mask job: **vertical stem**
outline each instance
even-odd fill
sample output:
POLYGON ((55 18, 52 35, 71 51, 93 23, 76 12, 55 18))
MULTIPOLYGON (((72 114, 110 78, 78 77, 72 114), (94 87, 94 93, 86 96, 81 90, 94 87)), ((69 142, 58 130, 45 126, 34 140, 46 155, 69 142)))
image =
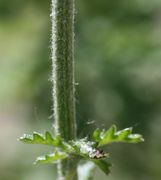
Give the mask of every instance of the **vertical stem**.
MULTIPOLYGON (((53 85, 54 119, 54 125, 56 134, 60 134, 66 141, 71 140, 76 138, 76 129, 75 106, 75 98, 74 75, 74 0, 52 0, 52 11, 51 15, 52 19, 52 61, 53 69, 52 73, 53 85)), ((67 160, 68 161, 60 161, 58 164, 58 179, 61 180, 68 179, 73 180, 71 179, 76 179, 76 161, 75 163, 71 161, 67 160), (74 174, 74 177, 69 178, 74 174)))

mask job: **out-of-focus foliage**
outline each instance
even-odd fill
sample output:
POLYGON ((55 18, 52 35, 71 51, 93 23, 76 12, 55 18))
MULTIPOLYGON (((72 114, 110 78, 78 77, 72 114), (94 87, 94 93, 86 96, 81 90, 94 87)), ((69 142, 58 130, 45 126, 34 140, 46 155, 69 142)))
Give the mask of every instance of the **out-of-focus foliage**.
MULTIPOLYGON (((145 135, 146 142, 141 145, 113 145, 107 150, 113 152, 113 163, 116 164, 113 169, 113 173, 108 179, 132 180, 136 179, 143 180, 161 180, 161 146, 160 139, 161 133, 160 129, 161 123, 161 82, 161 37, 160 33, 161 29, 161 0, 119 0, 115 1, 111 0, 76 0, 76 46, 75 51, 76 65, 76 79, 79 84, 76 93, 78 125, 78 133, 80 137, 90 134, 95 127, 101 128, 105 128, 114 123, 123 128, 133 126, 135 131, 145 135), (129 164, 129 159, 134 162, 129 164)), ((51 63, 50 58, 50 1, 38 0, 16 0, 12 1, 8 0, 0 0, 0 70, 1 74, 0 79, 1 84, 0 93, 0 113, 1 133, 0 144, 2 153, 0 168, 0 179, 6 180, 53 179, 53 169, 35 168, 27 166, 32 162, 27 159, 24 162, 24 155, 33 154, 33 150, 28 149, 13 142, 21 134, 29 129, 44 130, 52 124, 52 120, 47 120, 52 113, 50 70, 51 63)), ((98 180, 99 171, 94 175, 98 180)), ((35 156, 38 150, 34 149, 35 156)))

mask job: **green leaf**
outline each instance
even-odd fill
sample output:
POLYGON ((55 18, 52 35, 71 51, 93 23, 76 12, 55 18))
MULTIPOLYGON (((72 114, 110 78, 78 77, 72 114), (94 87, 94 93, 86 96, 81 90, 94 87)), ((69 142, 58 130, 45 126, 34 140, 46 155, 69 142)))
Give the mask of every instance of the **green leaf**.
POLYGON ((120 131, 117 131, 117 129, 115 125, 112 126, 107 130, 102 130, 97 129, 93 132, 92 137, 92 141, 87 138, 88 137, 81 139, 77 140, 73 140, 65 142, 61 137, 62 136, 58 135, 57 136, 53 138, 51 134, 49 132, 45 132, 45 135, 40 134, 36 132, 35 131, 32 135, 26 134, 24 134, 19 140, 26 143, 33 144, 43 144, 53 146, 59 148, 60 152, 56 152, 52 154, 49 154, 44 156, 38 157, 35 163, 37 164, 41 164, 52 163, 58 160, 67 158, 71 155, 73 155, 79 157, 78 159, 85 159, 90 161, 97 165, 99 168, 107 174, 109 174, 110 170, 109 169, 111 165, 107 160, 108 154, 101 150, 100 149, 99 147, 106 145, 110 143, 119 142, 134 143, 143 142, 144 140, 141 134, 132 134, 132 128, 127 128, 120 131))
POLYGON ((100 138, 99 145, 97 146, 102 146, 103 145, 108 143, 106 142, 110 142, 110 141, 115 139, 115 134, 117 130, 116 126, 114 124, 110 129, 105 132, 103 130, 101 134, 100 133, 100 138))
POLYGON ((133 143, 144 142, 144 137, 143 139, 142 135, 138 134, 130 134, 129 136, 128 134, 127 140, 129 143, 133 143))
POLYGON ((117 140, 121 140, 119 141, 124 140, 132 133, 132 128, 126 128, 126 129, 116 132, 115 134, 117 138, 117 140))
POLYGON ((44 144, 45 143, 45 139, 44 139, 43 135, 36 132, 33 133, 33 138, 32 139, 38 144, 44 144))
POLYGON ((112 166, 111 163, 106 160, 102 159, 97 160, 99 159, 95 160, 92 160, 92 162, 98 166, 104 173, 108 175, 110 172, 110 167, 112 166))
POLYGON ((100 138, 101 130, 100 129, 96 129, 93 133, 92 138, 94 141, 100 141, 101 139, 100 138))
POLYGON ((45 133, 45 140, 50 144, 52 144, 54 140, 52 137, 52 136, 47 130, 45 133))
POLYGON ((68 157, 68 154, 61 152, 55 152, 55 153, 44 155, 46 156, 41 156, 37 158, 34 164, 43 164, 54 163, 56 161, 64 159, 68 157))
POLYGON ((34 132, 33 135, 25 134, 21 137, 20 136, 19 140, 25 143, 32 144, 39 144, 48 145, 60 148, 64 151, 69 153, 73 152, 73 149, 71 145, 70 144, 63 141, 60 135, 57 135, 54 139, 52 136, 49 132, 45 132, 45 135, 40 134, 36 132, 34 132))
POLYGON ((44 144, 44 140, 43 135, 36 132, 34 132, 33 135, 28 134, 24 134, 23 136, 19 138, 19 140, 25 143, 34 144, 44 144))
POLYGON ((51 146, 53 145, 57 147, 59 147, 60 144, 62 144, 62 140, 60 136, 59 135, 54 138, 52 138, 52 135, 48 132, 45 133, 45 136, 43 136, 43 135, 36 132, 34 132, 33 135, 25 134, 21 137, 20 136, 19 140, 25 143, 32 144, 38 144, 51 145, 51 146))
POLYGON ((117 131, 117 129, 115 125, 114 125, 106 131, 95 130, 92 136, 94 140, 98 143, 98 144, 97 148, 98 147, 106 145, 110 143, 119 142, 132 143, 136 143, 143 142, 144 140, 142 136, 143 135, 136 134, 132 134, 132 128, 127 128, 120 131, 117 131))
POLYGON ((62 143, 62 139, 60 135, 57 135, 53 140, 51 143, 53 145, 57 147, 59 147, 62 143))

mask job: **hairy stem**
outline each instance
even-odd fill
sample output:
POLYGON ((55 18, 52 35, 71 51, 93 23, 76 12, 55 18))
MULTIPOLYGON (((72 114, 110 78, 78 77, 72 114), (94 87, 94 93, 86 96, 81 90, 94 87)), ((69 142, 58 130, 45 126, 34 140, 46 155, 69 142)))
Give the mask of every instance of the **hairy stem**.
MULTIPOLYGON (((71 140, 76 138, 76 128, 75 107, 75 103, 74 70, 74 0, 52 0, 52 11, 51 15, 52 19, 52 61, 53 69, 52 73, 53 85, 54 117, 54 125, 56 134, 60 134, 66 141, 71 140)), ((75 174, 73 179, 77 179, 76 176, 76 163, 68 160, 67 161, 59 162, 58 167, 59 171, 58 178, 60 180, 67 179, 70 173, 75 174)))

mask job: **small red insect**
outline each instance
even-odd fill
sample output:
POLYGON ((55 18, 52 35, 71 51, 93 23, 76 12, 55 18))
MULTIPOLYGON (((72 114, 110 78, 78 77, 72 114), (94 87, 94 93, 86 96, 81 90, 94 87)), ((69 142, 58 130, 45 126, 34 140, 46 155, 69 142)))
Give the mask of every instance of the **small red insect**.
POLYGON ((94 156, 95 159, 99 159, 105 157, 107 155, 102 151, 104 150, 96 150, 96 152, 94 156))

